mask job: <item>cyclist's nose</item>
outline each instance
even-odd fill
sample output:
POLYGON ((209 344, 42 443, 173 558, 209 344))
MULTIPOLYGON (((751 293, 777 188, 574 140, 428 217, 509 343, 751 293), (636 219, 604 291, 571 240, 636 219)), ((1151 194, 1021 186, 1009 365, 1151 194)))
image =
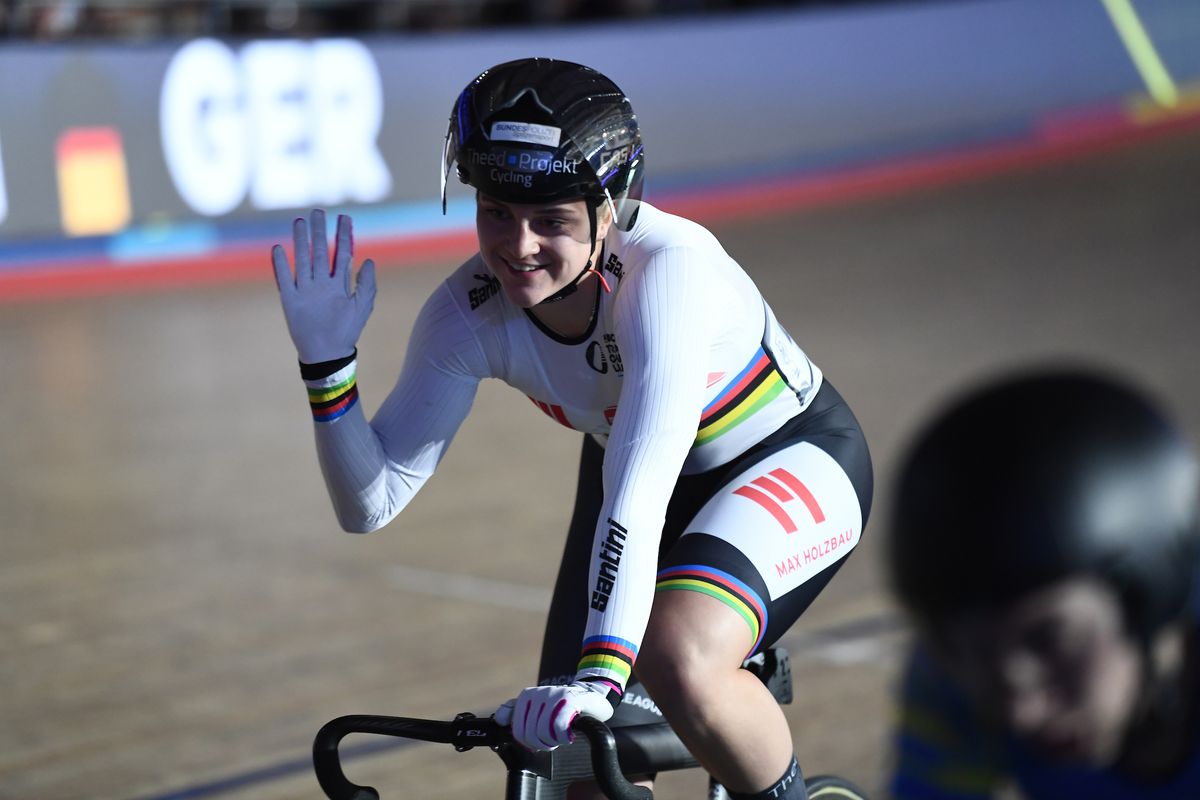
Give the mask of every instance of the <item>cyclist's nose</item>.
POLYGON ((540 238, 531 228, 528 222, 519 219, 515 224, 511 239, 511 245, 514 257, 523 258, 535 255, 540 251, 540 238))

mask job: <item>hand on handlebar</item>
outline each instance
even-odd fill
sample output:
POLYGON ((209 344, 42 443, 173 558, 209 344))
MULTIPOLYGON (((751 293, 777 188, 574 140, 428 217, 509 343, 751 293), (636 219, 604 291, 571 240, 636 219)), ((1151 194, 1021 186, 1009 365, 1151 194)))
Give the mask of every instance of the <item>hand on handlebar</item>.
MULTIPOLYGON (((375 789, 353 783, 342 770, 338 750, 340 741, 351 733, 366 733, 453 744, 460 752, 480 746, 495 748, 511 747, 511 731, 502 728, 498 721, 463 712, 451 722, 401 717, 354 715, 339 717, 323 725, 313 741, 313 760, 316 776, 326 796, 332 800, 378 800, 379 794, 375 789)), ((623 776, 618 758, 619 747, 614 733, 602 722, 584 714, 574 717, 573 730, 588 740, 594 777, 604 795, 613 800, 653 800, 649 789, 631 784, 623 776)), ((636 726, 625 731, 638 730, 642 732, 632 750, 643 757, 650 758, 652 753, 658 753, 663 767, 670 769, 697 765, 679 762, 678 751, 684 747, 666 725, 636 726), (668 731, 669 739, 664 742, 661 734, 668 731)), ((504 757, 511 770, 523 770, 525 766, 504 757)), ((646 769, 656 772, 657 766, 646 769)), ((537 773, 549 780, 550 776, 537 773)))
POLYGON ((376 291, 374 263, 368 258, 359 269, 355 291, 351 289, 353 250, 352 222, 349 216, 339 215, 332 261, 329 254, 324 210, 312 210, 310 221, 299 217, 293 224, 295 275, 282 245, 275 245, 271 252, 274 272, 289 332, 302 363, 311 364, 339 359, 353 354, 358 339, 373 308, 376 291))
POLYGON ((514 740, 530 749, 550 751, 573 741, 570 725, 578 715, 583 714, 604 721, 608 720, 615 711, 608 697, 608 687, 603 684, 577 681, 567 685, 530 687, 522 691, 519 696, 501 705, 493 715, 498 724, 511 726, 514 740))

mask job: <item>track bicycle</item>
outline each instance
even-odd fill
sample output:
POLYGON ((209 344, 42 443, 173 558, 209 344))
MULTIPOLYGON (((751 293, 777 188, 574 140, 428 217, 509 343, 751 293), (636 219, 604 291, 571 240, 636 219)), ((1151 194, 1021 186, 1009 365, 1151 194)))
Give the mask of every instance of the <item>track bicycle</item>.
MULTIPOLYGON (((504 800, 564 800, 569 784, 593 779, 610 800, 652 800, 652 790, 629 783, 624 774, 649 774, 700 766, 666 722, 609 728, 604 722, 580 715, 571 726, 577 741, 548 752, 532 752, 513 742, 510 729, 497 724, 493 719, 463 712, 450 721, 374 715, 348 715, 329 721, 319 731, 313 743, 314 769, 320 786, 329 800, 380 800, 377 789, 352 783, 344 774, 338 751, 339 742, 350 733, 369 733, 452 745, 461 753, 479 746, 494 750, 507 767, 504 800)), ((746 668, 760 678, 780 703, 791 703, 792 691, 788 653, 780 647, 762 652, 746 662, 746 668)), ((820 775, 806 778, 807 795, 814 800, 867 800, 866 795, 850 782, 836 776, 820 775)), ((723 800, 729 796, 715 779, 710 778, 708 800, 723 800)))

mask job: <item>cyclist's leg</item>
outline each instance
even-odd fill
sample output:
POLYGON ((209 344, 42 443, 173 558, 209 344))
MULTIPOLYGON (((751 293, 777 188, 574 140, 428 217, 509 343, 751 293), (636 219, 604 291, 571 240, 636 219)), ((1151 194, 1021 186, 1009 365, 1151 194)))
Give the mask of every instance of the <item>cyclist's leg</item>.
MULTIPOLYGON (((702 546, 682 548, 680 571, 665 570, 660 575, 660 588, 638 662, 638 672, 684 742, 707 770, 732 792, 755 793, 778 783, 782 776, 800 777, 793 762, 793 745, 788 724, 774 697, 756 676, 740 667, 755 646, 752 594, 728 587, 738 585, 733 572, 717 572, 704 563, 713 561, 705 546, 723 547, 723 543, 711 538, 702 544, 699 535, 682 538, 681 544, 702 546)), ((846 559, 844 555, 787 597, 798 607, 800 594, 811 601, 846 559)), ((761 603, 768 614, 782 614, 769 600, 761 603)))
MULTIPOLYGON (((659 591, 636 669, 677 731, 700 761, 735 793, 752 793, 799 782, 792 755, 791 737, 781 710, 758 680, 740 668, 747 654, 774 641, 808 606, 856 545, 869 509, 872 488, 869 455, 857 424, 830 386, 824 405, 806 420, 798 420, 782 439, 737 465, 739 473, 716 489, 665 556, 659 576, 659 591)), ((685 478, 676 492, 688 490, 685 478)))
POLYGON ((592 543, 603 497, 602 480, 603 448, 586 434, 583 439, 574 506, 546 623, 537 678, 539 684, 563 684, 572 681, 576 671, 579 649, 586 623, 586 588, 592 543))

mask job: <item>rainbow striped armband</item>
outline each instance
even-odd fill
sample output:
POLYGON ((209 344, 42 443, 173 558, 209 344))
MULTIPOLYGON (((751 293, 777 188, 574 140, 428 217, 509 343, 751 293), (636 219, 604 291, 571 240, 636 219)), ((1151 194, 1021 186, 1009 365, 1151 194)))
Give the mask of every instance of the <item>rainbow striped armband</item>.
POLYGON ((633 666, 637 656, 637 646, 626 640, 612 636, 594 636, 585 639, 577 669, 577 681, 604 685, 608 690, 610 700, 614 702, 614 707, 618 703, 632 674, 633 666))
POLYGON ((352 408, 358 400, 358 393, 356 379, 356 361, 357 351, 352 355, 343 359, 315 364, 301 364, 301 375, 307 388, 309 401, 314 421, 320 423, 331 422, 339 418, 352 408))

